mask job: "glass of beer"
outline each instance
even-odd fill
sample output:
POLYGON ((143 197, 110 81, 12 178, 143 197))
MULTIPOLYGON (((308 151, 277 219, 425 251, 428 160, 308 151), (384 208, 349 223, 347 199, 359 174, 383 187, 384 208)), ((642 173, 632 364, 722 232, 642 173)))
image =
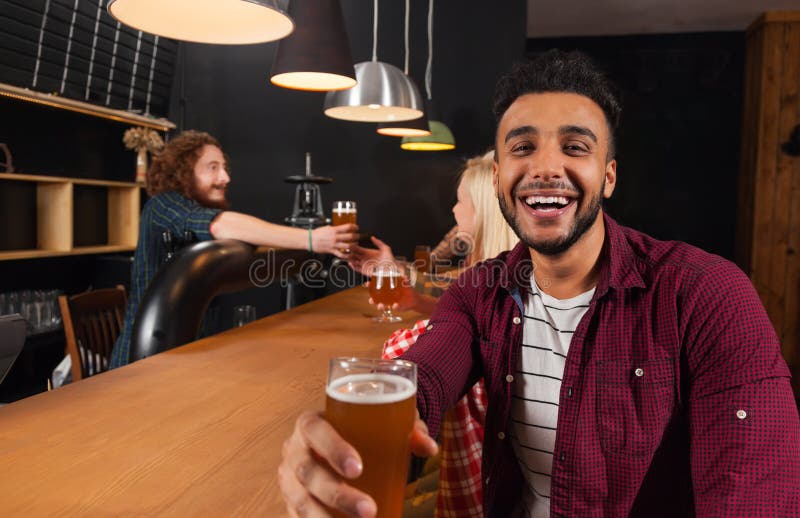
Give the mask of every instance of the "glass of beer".
POLYGON ((377 322, 397 322, 402 321, 402 317, 392 313, 392 305, 400 301, 402 297, 402 291, 404 287, 404 278, 399 266, 392 262, 383 262, 375 266, 369 284, 369 290, 370 296, 375 304, 383 304, 384 308, 381 315, 374 317, 373 320, 377 322))
POLYGON ((424 245, 418 245, 415 247, 414 260, 414 265, 423 274, 431 274, 431 247, 424 245))
MULTIPOLYGON (((346 224, 357 224, 357 215, 356 202, 352 201, 336 201, 333 203, 332 214, 332 226, 336 226, 346 224)), ((341 252, 346 253, 350 253, 350 249, 340 249, 341 252)))
POLYGON ((417 372, 415 363, 406 361, 351 358, 332 358, 329 364, 325 417, 343 438, 359 452, 363 465, 363 473, 350 484, 368 494, 376 501, 379 518, 400 518, 402 514, 404 493, 407 480, 410 457, 410 436, 415 419, 416 387, 417 372))

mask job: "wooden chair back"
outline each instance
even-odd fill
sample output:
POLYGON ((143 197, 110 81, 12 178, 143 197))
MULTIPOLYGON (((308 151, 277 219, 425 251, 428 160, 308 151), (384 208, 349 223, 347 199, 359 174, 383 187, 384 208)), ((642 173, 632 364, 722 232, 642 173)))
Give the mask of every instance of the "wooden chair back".
POLYGON ((123 286, 113 288, 93 290, 68 297, 63 295, 59 297, 59 304, 62 315, 67 351, 71 358, 72 380, 76 381, 107 370, 112 349, 122 328, 126 302, 125 290, 123 286))

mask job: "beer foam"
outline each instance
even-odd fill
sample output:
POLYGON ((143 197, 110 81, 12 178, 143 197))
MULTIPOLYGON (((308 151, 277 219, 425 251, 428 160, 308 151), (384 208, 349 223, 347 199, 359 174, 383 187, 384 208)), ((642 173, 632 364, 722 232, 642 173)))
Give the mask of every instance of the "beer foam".
POLYGON ((328 396, 342 402, 361 404, 384 404, 398 402, 410 397, 416 392, 414 383, 406 378, 391 374, 370 373, 366 374, 357 374, 345 376, 334 381, 327 387, 326 392, 328 396))
POLYGON ((357 213, 357 209, 353 208, 343 208, 339 209, 333 209, 332 212, 339 214, 353 214, 357 213))

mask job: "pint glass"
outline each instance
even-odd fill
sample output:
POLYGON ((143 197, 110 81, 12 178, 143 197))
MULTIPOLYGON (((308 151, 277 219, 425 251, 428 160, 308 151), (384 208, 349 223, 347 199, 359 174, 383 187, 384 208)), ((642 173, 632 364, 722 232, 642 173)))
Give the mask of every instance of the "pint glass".
MULTIPOLYGON (((357 215, 356 202, 352 201, 336 201, 333 203, 332 216, 332 226, 336 226, 346 224, 357 224, 357 215)), ((349 253, 350 249, 340 249, 341 252, 345 253, 349 253)))
POLYGON ((378 518, 401 518, 410 456, 410 437, 415 417, 416 389, 416 365, 409 361, 350 358, 335 358, 330 360, 328 382, 326 392, 326 418, 344 439, 356 448, 361 457, 363 464, 363 473, 350 484, 368 494, 377 502, 378 518))
POLYGON ((426 274, 431 274, 431 246, 418 245, 415 247, 414 264, 419 271, 426 274))
POLYGON ((332 225, 336 226, 349 223, 356 224, 357 222, 357 215, 356 202, 352 201, 337 201, 333 203, 332 216, 332 225))

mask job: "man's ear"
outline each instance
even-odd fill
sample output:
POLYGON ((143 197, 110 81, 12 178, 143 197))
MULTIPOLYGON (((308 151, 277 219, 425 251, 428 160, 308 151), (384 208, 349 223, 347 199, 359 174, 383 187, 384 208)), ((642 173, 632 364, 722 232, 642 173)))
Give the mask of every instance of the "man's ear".
POLYGON ((606 199, 610 198, 614 190, 616 182, 616 173, 617 163, 614 158, 607 163, 605 171, 605 181, 604 190, 603 194, 606 199))

